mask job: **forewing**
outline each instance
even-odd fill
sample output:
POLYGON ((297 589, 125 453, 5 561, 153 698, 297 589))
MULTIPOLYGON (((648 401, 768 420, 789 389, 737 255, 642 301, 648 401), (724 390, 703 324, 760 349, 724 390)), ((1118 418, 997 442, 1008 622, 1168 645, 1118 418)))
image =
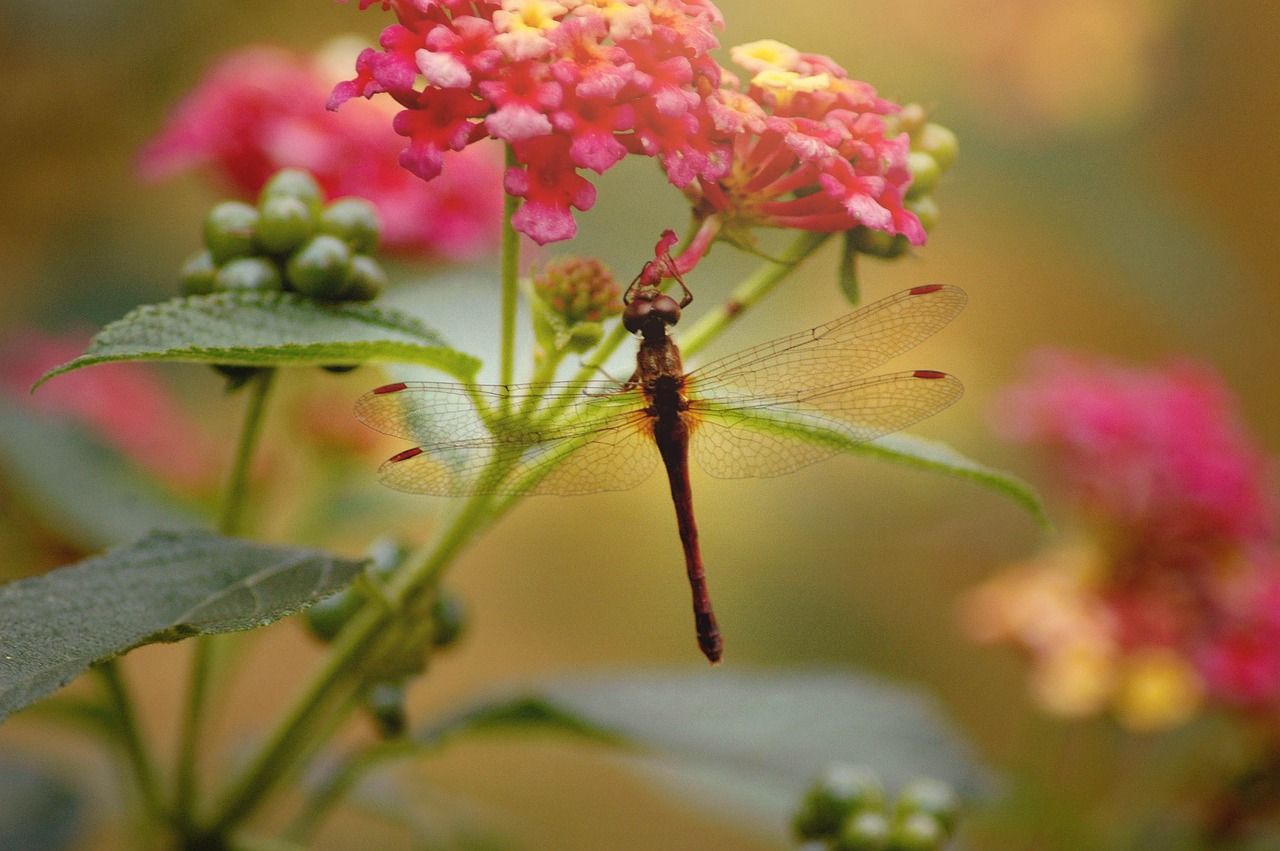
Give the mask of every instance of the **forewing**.
POLYGON ((443 446, 473 446, 501 442, 535 443, 576 434, 600 421, 602 412, 609 413, 621 408, 642 406, 638 392, 623 389, 617 382, 589 382, 580 389, 565 383, 513 385, 474 385, 470 387, 454 383, 418 382, 400 382, 377 388, 363 396, 356 402, 355 415, 360 421, 382 433, 412 441, 427 449, 443 446), (566 393, 572 393, 574 400, 554 421, 539 424, 522 413, 531 405, 543 406, 566 393), (477 412, 478 405, 492 413, 486 421, 477 412))
POLYGON ((551 399, 571 388, 567 385, 480 386, 468 389, 452 383, 403 383, 385 386, 362 397, 355 410, 358 418, 375 429, 418 442, 419 446, 400 452, 383 464, 379 473, 385 485, 407 492, 455 497, 476 494, 554 493, 564 494, 623 489, 634 486, 651 472, 656 449, 647 455, 636 448, 643 445, 643 400, 640 394, 611 382, 589 383, 575 401, 552 415, 545 408, 537 418, 519 414, 522 406, 551 399), (491 411, 486 421, 474 409, 477 398, 491 411))
POLYGON ((700 399, 689 410, 697 422, 691 438, 691 453, 700 467, 718 478, 769 477, 789 473, 841 451, 891 433, 941 411, 959 399, 964 389, 956 377, 934 371, 912 371, 869 377, 805 393, 796 393, 788 404, 724 405, 700 399))
POLYGON ((744 350, 701 367, 689 375, 688 386, 692 395, 729 405, 761 399, 784 401, 797 395, 847 383, 919 344, 950 322, 968 301, 963 290, 949 285, 915 287, 862 308, 826 324, 744 350))

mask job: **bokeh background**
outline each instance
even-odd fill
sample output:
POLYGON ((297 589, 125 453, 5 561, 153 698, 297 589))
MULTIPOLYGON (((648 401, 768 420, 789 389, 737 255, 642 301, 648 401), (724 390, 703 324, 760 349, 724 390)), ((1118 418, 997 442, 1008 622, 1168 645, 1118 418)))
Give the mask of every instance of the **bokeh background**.
MULTIPOLYGON (((831 56, 893 100, 922 102, 961 137, 961 158, 937 193, 943 220, 918 256, 892 264, 866 259, 860 267, 865 300, 933 281, 965 286, 972 301, 962 318, 900 365, 945 369, 964 378, 966 398, 916 430, 1036 482, 1035 460, 995 438, 988 415, 993 394, 1018 376, 1028 352, 1048 344, 1145 362, 1190 355, 1220 371, 1262 447, 1280 447, 1279 238, 1280 81, 1275 51, 1280 5, 1181 0, 939 0, 912 2, 722 0, 726 45, 768 37, 831 56)), ((694 483, 710 580, 727 640, 727 666, 862 669, 922 685, 937 697, 990 763, 1011 777, 1020 809, 988 817, 975 848, 1086 848, 1129 815, 1106 781, 1119 764, 1158 757, 1166 741, 1129 741, 1105 722, 1046 721, 1026 699, 1024 670, 1012 655, 968 645, 955 624, 956 597, 999 566, 1029 556, 1045 539, 1030 517, 1005 499, 964 482, 858 459, 838 459, 779 480, 723 482, 700 476, 694 483)), ((139 0, 0 1, 0 336, 90 328, 175 292, 175 270, 198 243, 200 217, 220 193, 196 175, 145 186, 134 174, 135 153, 204 70, 223 53, 254 42, 312 51, 339 34, 373 40, 391 16, 317 0, 146 3, 139 0)), ((467 552, 449 578, 475 615, 464 646, 441 661, 411 701, 419 713, 493 685, 549 673, 696 665, 677 539, 664 485, 657 477, 632 493, 529 501, 467 552)), ((478 799, 531 848, 771 848, 648 787, 597 753, 541 742, 465 746, 420 769, 439 789, 478 799)), ((629 279, 661 229, 685 225, 683 201, 650 162, 628 162, 597 181, 600 200, 565 251, 598 255, 629 279)), ((344 378, 300 375, 272 413, 262 535, 284 535, 273 509, 308 497, 317 482, 292 450, 302 399, 319 392, 340 424, 353 399, 379 379, 364 369, 344 378)), ((264 727, 318 654, 296 623, 284 623, 254 638, 233 704, 218 719, 226 743, 264 727)), ((848 309, 835 285, 836 253, 828 250, 717 343, 717 354, 824 321, 848 309)), ((148 719, 163 742, 172 736, 186 650, 166 646, 133 653, 126 667, 146 692, 148 719)), ((75 557, 49 546, 57 528, 37 532, 16 488, 4 489, 4 575, 16 576, 75 557)), ((433 323, 457 346, 482 353, 496 330, 496 275, 493 285, 443 297, 433 323)), ((68 773, 103 774, 89 754, 19 717, 0 731, 0 749, 49 751, 68 773)), ((237 421, 240 399, 223 400, 216 377, 199 367, 171 366, 161 373, 208 421, 237 421)), ((720 246, 696 273, 698 306, 714 305, 754 262, 720 246)), ((327 835, 325 847, 407 847, 405 836, 372 817, 348 816, 327 835)), ((389 504, 409 535, 428 536, 442 505, 397 494, 389 504)), ((372 528, 341 528, 337 547, 359 553, 372 528)), ((99 823, 86 848, 113 847, 110 826, 99 823)), ((401 277, 423 281, 430 271, 402 269, 401 277)))

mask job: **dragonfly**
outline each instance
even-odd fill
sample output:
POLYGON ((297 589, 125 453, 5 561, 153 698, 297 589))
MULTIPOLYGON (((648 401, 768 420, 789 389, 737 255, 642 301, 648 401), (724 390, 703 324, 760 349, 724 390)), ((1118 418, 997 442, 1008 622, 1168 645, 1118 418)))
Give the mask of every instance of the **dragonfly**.
POLYGON ((398 382, 373 389, 358 401, 355 415, 371 428, 418 444, 392 456, 379 469, 382 483, 405 492, 445 496, 575 494, 628 489, 648 478, 661 460, 667 474, 691 591, 698 647, 712 664, 721 661, 723 642, 710 599, 693 507, 688 460, 691 456, 706 473, 719 478, 770 477, 789 473, 832 455, 899 430, 945 409, 960 397, 964 388, 957 378, 934 369, 867 374, 936 333, 959 313, 968 299, 962 289, 947 285, 918 286, 871 304, 826 324, 755 346, 686 372, 671 331, 693 298, 670 256, 660 252, 631 284, 624 297, 623 325, 639 339, 635 372, 626 381, 602 380, 516 385, 398 382), (683 292, 680 301, 660 288, 663 277, 675 279, 683 292))

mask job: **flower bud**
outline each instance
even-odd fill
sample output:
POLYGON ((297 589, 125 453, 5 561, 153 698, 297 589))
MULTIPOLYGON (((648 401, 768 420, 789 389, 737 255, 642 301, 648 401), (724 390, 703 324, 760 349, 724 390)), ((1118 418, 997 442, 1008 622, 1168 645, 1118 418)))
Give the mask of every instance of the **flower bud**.
POLYGON ((286 273, 289 284, 302 295, 321 300, 338 299, 346 283, 352 262, 352 251, 346 243, 332 235, 321 234, 311 238, 288 259, 286 266, 286 273))
POLYGON ((879 777, 866 767, 837 764, 832 766, 818 779, 805 796, 800 810, 793 818, 793 830, 800 839, 835 837, 853 813, 865 810, 880 810, 884 803, 884 791, 879 777))
POLYGON ((567 327, 581 322, 599 322, 620 314, 622 310, 621 291, 610 270, 596 258, 571 256, 554 259, 533 280, 533 291, 553 313, 564 321, 567 327))
POLYGON ((902 789, 895 804, 895 812, 901 821, 914 814, 920 813, 930 816, 936 820, 946 834, 950 834, 955 828, 960 806, 957 795, 948 784, 933 779, 923 778, 912 782, 902 789))
POLYGON ((287 196, 265 197, 259 206, 260 216, 256 233, 256 244, 265 252, 277 255, 283 255, 293 251, 310 237, 316 229, 315 220, 309 207, 300 199, 287 196))
POLYGON ((908 167, 912 175, 912 181, 905 196, 907 200, 928 196, 937 185, 942 172, 937 160, 930 154, 922 151, 911 151, 908 156, 908 167))
POLYGON ((409 725, 405 709, 405 688, 403 683, 382 682, 376 685, 371 689, 366 700, 367 707, 383 739, 397 738, 404 735, 409 725))
POLYGON ((947 835, 940 822, 932 816, 922 812, 916 812, 895 824, 890 835, 889 848, 893 851, 937 851, 946 840, 947 835))
POLYGON ((241 257, 228 261, 218 269, 214 277, 215 291, 252 291, 261 292, 278 291, 283 288, 283 282, 278 267, 268 259, 261 257, 241 257))
POLYGON ((926 232, 932 232, 937 225, 940 215, 940 207, 931 195, 927 195, 904 202, 904 208, 916 215, 926 232))
POLYGON ((209 250, 203 250, 191 256, 183 265, 180 274, 181 290, 184 295, 202 295, 214 292, 216 288, 215 277, 218 270, 209 250))
POLYGON ((436 649, 444 649, 455 644, 465 629, 467 614, 466 605, 459 597, 451 593, 441 590, 433 603, 432 612, 433 627, 432 644, 436 649))
POLYGON ((834 851, 885 851, 888 847, 891 830, 889 821, 880 811, 866 810, 853 816, 839 833, 832 847, 834 851))
POLYGON ((940 169, 944 172, 950 169, 956 160, 958 153, 958 140, 955 134, 949 129, 939 124, 930 122, 924 125, 917 137, 913 138, 911 148, 929 154, 935 159, 940 169))
POLYGON ((234 258, 248 256, 253 253, 256 228, 260 214, 256 208, 240 201, 225 201, 214 206, 206 216, 203 228, 204 241, 215 263, 220 264, 234 258))
POLYGON ((338 293, 340 299, 350 301, 371 301, 381 294, 388 282, 387 276, 381 265, 371 256, 364 254, 356 254, 351 260, 344 283, 338 293))
POLYGON ((269 199, 281 197, 293 198, 305 204, 312 216, 318 215, 324 202, 324 193, 316 179, 307 171, 296 168, 286 168, 277 172, 263 187, 259 196, 259 205, 265 204, 269 199))
POLYGON ((320 232, 335 236, 347 243, 356 253, 371 254, 376 250, 380 236, 380 223, 376 210, 370 202, 360 198, 349 197, 336 200, 325 207, 319 217, 319 228, 320 232))

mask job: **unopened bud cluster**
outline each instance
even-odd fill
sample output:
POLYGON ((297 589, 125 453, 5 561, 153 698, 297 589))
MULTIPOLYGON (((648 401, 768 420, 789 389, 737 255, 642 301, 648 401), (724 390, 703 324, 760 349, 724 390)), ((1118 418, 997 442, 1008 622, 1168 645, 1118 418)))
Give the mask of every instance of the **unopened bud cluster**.
POLYGON ((793 830, 804 851, 937 851, 945 846, 954 833, 959 807, 957 796, 949 786, 938 781, 925 779, 914 781, 902 789, 895 801, 888 802, 883 784, 876 773, 862 766, 836 764, 827 769, 812 785, 793 818, 793 830))
POLYGON ((621 291, 611 271, 596 258, 569 256, 552 260, 532 281, 535 312, 535 329, 541 346, 559 351, 585 352, 599 342, 603 334, 602 322, 622 312, 621 291))
MULTIPOLYGON (((926 111, 919 104, 909 104, 897 115, 886 117, 886 124, 896 124, 896 130, 909 134, 910 146, 907 162, 911 175, 911 180, 904 197, 903 207, 916 215, 926 232, 932 232, 939 218, 940 208, 932 195, 942 176, 952 167, 958 155, 958 141, 956 135, 945 126, 928 121, 926 111)), ((895 258, 906 253, 911 246, 905 238, 860 226, 853 231, 854 244, 859 252, 887 259, 895 258)))
POLYGON ((377 249, 380 227, 376 212, 369 202, 355 198, 341 198, 326 204, 322 190, 310 173, 296 169, 282 169, 263 188, 256 206, 238 201, 227 201, 214 206, 205 219, 203 233, 206 248, 189 259, 182 269, 182 290, 187 296, 227 291, 291 291, 320 301, 369 301, 378 296, 387 281, 383 269, 371 255, 377 249))

